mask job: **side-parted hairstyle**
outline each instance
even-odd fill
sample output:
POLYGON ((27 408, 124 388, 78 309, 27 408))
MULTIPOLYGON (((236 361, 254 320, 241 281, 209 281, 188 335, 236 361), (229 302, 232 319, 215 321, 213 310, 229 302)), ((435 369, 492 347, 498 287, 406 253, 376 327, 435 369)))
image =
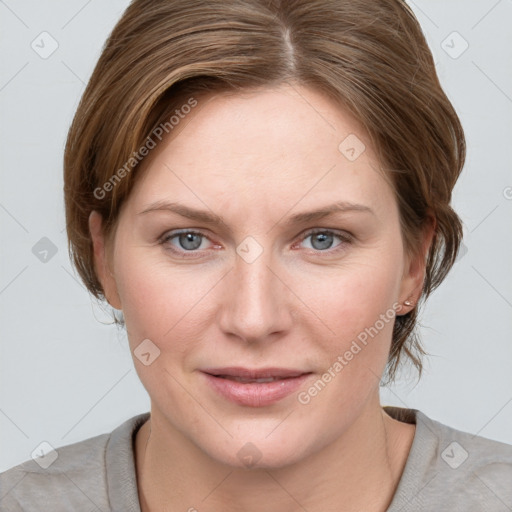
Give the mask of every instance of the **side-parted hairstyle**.
MULTIPOLYGON (((172 130, 173 121, 195 107, 201 95, 277 86, 287 82, 310 87, 327 95, 361 124, 396 194, 404 243, 410 254, 419 254, 421 235, 427 224, 435 218, 435 233, 428 255, 421 302, 441 283, 455 261, 462 237, 462 223, 450 205, 452 191, 465 161, 465 138, 458 116, 439 83, 433 59, 420 26, 409 6, 402 0, 133 0, 109 36, 82 98, 69 131, 64 158, 64 193, 70 256, 88 290, 101 301, 105 297, 94 266, 92 241, 87 222, 92 209, 102 214, 106 238, 114 234, 119 212, 138 178, 139 163, 159 132, 172 130)), ((396 317, 387 368, 388 380, 392 382, 404 354, 421 373, 423 351, 416 328, 418 305, 410 313, 396 317)))

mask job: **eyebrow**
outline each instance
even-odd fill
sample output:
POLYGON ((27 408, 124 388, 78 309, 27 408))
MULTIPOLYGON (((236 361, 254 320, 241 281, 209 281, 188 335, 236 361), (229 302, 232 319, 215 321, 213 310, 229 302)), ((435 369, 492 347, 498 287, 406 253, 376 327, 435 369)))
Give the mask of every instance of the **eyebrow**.
MULTIPOLYGON (((212 225, 225 224, 225 222, 222 218, 211 211, 198 209, 187 206, 180 203, 163 201, 158 201, 149 205, 143 210, 138 215, 159 211, 168 211, 189 219, 199 222, 212 225)), ((375 215, 374 211, 367 206, 361 204, 357 204, 345 201, 341 201, 321 208, 316 210, 298 213, 293 215, 285 221, 285 225, 290 225, 310 222, 320 220, 335 213, 344 213, 359 212, 368 213, 375 215)))

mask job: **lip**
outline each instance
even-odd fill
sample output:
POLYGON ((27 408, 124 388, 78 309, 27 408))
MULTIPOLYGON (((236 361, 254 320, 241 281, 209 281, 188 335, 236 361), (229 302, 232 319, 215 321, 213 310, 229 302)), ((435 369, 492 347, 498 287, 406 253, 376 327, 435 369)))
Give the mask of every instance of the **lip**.
POLYGON ((224 368, 216 368, 202 369, 201 372, 205 377, 209 385, 217 392, 225 398, 237 404, 252 407, 263 407, 279 401, 297 390, 313 373, 295 369, 277 368, 250 369, 239 367, 228 367, 224 368), (255 379, 274 378, 272 382, 241 382, 229 378, 255 379))
POLYGON ((250 369, 243 367, 221 367, 217 368, 210 368, 202 369, 201 371, 208 374, 217 376, 221 375, 253 379, 274 377, 279 378, 287 378, 296 377, 310 372, 302 371, 304 370, 275 367, 271 367, 256 369, 250 369))

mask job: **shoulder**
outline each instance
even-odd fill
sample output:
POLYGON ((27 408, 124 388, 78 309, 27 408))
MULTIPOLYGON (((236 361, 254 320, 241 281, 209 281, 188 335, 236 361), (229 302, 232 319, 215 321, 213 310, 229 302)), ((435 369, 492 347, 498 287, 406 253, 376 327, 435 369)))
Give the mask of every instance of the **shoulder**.
POLYGON ((453 428, 428 418, 424 415, 419 415, 435 433, 439 441, 435 454, 437 459, 434 467, 438 470, 438 476, 450 483, 450 491, 463 492, 487 506, 486 510, 501 510, 505 502, 512 509, 512 445, 500 442, 453 428))
POLYGON ((105 448, 111 434, 104 434, 79 442, 48 451, 44 456, 28 460, 0 474, 0 509, 10 512, 49 509, 57 504, 69 506, 69 510, 90 510, 93 501, 101 510, 105 502, 105 448))
POLYGON ((428 431, 434 436, 438 443, 438 463, 443 462, 443 466, 454 470, 465 467, 474 470, 496 465, 501 467, 506 471, 512 470, 512 445, 493 440, 474 434, 459 430, 430 418, 418 411, 416 416, 417 422, 421 422, 428 431))
POLYGON ((459 430, 432 419, 420 411, 414 410, 416 422, 416 433, 410 452, 397 492, 396 501, 409 503, 408 510, 432 510, 437 509, 457 511, 483 510, 490 512, 505 510, 512 510, 512 446, 507 444, 459 430))
POLYGON ((128 420, 112 432, 103 434, 45 452, 43 456, 28 460, 0 474, 0 509, 4 512, 28 512, 44 510, 62 511, 67 510, 111 510, 108 490, 108 476, 107 472, 108 460, 112 455, 112 444, 123 445, 125 449, 126 460, 133 465, 133 452, 127 436, 146 414, 128 420))

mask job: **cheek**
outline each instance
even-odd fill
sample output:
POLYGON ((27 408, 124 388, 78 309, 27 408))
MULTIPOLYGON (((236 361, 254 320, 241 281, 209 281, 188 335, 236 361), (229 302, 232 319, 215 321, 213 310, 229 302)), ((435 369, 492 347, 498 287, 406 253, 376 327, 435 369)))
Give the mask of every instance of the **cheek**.
POLYGON ((339 415, 342 410, 346 422, 355 416, 362 406, 378 387, 388 359, 395 319, 396 307, 394 291, 396 287, 394 280, 390 280, 389 275, 377 269, 362 275, 351 274, 337 280, 338 290, 331 290, 328 297, 318 306, 319 315, 323 321, 332 331, 329 336, 321 335, 327 331, 322 325, 310 335, 313 339, 312 352, 321 353, 323 373, 311 387, 303 390, 298 397, 299 402, 327 417, 333 417, 333 428, 339 427, 339 415))
POLYGON ((179 385, 172 378, 186 362, 186 356, 197 343, 197 322, 193 321, 198 309, 193 307, 198 300, 196 287, 187 285, 187 280, 180 279, 178 273, 151 261, 141 252, 137 258, 138 250, 120 259, 116 268, 119 294, 121 299, 129 344, 138 376, 152 398, 163 403, 167 400, 172 400, 178 403, 180 399, 179 385))
MULTIPOLYGON (((380 256, 386 252, 377 251, 372 256, 349 265, 332 274, 321 287, 313 287, 312 283, 324 282, 319 279, 307 278, 311 286, 302 288, 304 302, 311 306, 323 323, 317 322, 316 335, 312 332, 316 352, 319 348, 323 355, 322 363, 328 375, 324 374, 330 390, 320 400, 335 403, 342 407, 368 393, 378 382, 386 364, 391 343, 401 276, 401 260, 399 255, 389 251, 390 256, 380 256)), ((299 280, 295 283, 299 286, 299 280)))
POLYGON ((133 265, 119 265, 120 271, 118 275, 118 286, 121 299, 126 326, 131 338, 157 338, 156 334, 162 331, 165 325, 172 321, 172 315, 177 313, 176 309, 179 305, 177 298, 178 293, 176 289, 169 286, 154 272, 149 271, 150 267, 146 267, 135 261, 133 265), (162 308, 164 302, 168 303, 167 311, 162 308))
POLYGON ((393 305, 397 299, 400 286, 401 269, 396 259, 380 257, 372 260, 368 259, 363 262, 355 262, 325 276, 321 276, 321 271, 316 275, 300 276, 296 277, 294 289, 298 291, 297 295, 302 297, 305 304, 311 307, 324 322, 326 331, 345 340, 356 336, 360 332, 374 324, 383 313, 390 316, 393 311, 393 305))
POLYGON ((149 257, 146 250, 126 251, 124 256, 119 258, 116 267, 116 274, 119 294, 121 299, 126 326, 132 348, 147 337, 162 349, 171 342, 174 351, 182 351, 194 338, 204 316, 208 315, 206 295, 215 284, 215 276, 192 269, 174 268, 164 261, 149 257))

